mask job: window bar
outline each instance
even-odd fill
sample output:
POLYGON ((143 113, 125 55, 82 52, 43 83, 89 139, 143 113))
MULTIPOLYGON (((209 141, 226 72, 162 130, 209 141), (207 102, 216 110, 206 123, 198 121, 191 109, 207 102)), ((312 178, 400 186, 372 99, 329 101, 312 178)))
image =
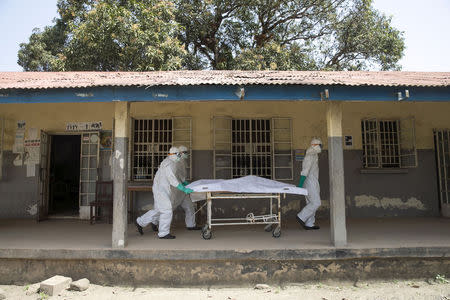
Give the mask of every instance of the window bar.
POLYGON ((248 119, 244 121, 245 131, 246 149, 244 156, 246 160, 246 167, 247 169, 245 175, 253 175, 252 166, 253 168, 253 153, 252 149, 253 143, 251 134, 252 122, 252 121, 248 119))
POLYGON ((135 179, 139 179, 139 170, 138 166, 140 166, 142 162, 141 154, 140 150, 141 140, 141 124, 142 120, 137 120, 137 132, 136 136, 137 140, 136 143, 137 147, 135 157, 136 157, 136 161, 137 163, 133 165, 133 171, 134 177, 135 179))
POLYGON ((398 155, 397 150, 399 145, 398 144, 396 139, 398 134, 396 121, 392 122, 391 121, 392 130, 391 134, 392 138, 392 146, 391 150, 392 156, 392 162, 395 167, 398 167, 398 155))
POLYGON ((267 120, 262 120, 262 124, 263 124, 262 128, 263 132, 262 131, 263 155, 263 159, 264 163, 263 166, 264 170, 264 174, 266 178, 269 177, 270 173, 268 168, 269 164, 268 157, 270 154, 268 151, 268 142, 267 137, 268 127, 267 120))
POLYGON ((247 127, 247 123, 244 121, 246 120, 241 120, 241 124, 242 126, 240 127, 241 131, 241 137, 242 147, 244 147, 240 153, 241 161, 240 163, 244 165, 244 172, 241 171, 240 176, 245 175, 247 175, 248 169, 246 158, 247 150, 247 141, 248 143, 247 137, 247 133, 246 131, 247 127))
POLYGON ((376 121, 375 125, 377 129, 375 132, 376 140, 375 140, 378 151, 376 154, 377 156, 378 162, 377 160, 378 167, 381 167, 381 150, 380 152, 381 146, 380 128, 380 122, 376 121))
POLYGON ((390 131, 391 133, 391 127, 392 123, 388 121, 384 121, 385 133, 384 132, 385 138, 385 146, 387 157, 387 163, 388 167, 390 167, 392 163, 391 159, 392 141, 390 140, 391 136, 390 131))
MULTIPOLYGON (((399 120, 398 120, 396 121, 395 122, 396 130, 394 134, 395 134, 395 138, 397 152, 395 156, 395 161, 396 167, 402 167, 402 163, 401 146, 400 142, 401 136, 401 129, 400 125, 401 125, 399 120)), ((410 160, 409 159, 408 156, 407 154, 406 159, 410 160)))
POLYGON ((151 174, 150 178, 154 180, 155 170, 156 169, 154 165, 155 163, 155 150, 156 132, 156 121, 154 118, 153 120, 149 120, 149 125, 151 122, 152 126, 151 128, 152 128, 151 132, 152 140, 150 146, 151 147, 150 151, 151 161, 150 159, 151 174))
POLYGON ((388 166, 391 166, 392 164, 392 151, 393 141, 391 140, 392 124, 391 122, 387 121, 384 122, 385 131, 384 136, 385 134, 385 146, 387 157, 388 158, 387 161, 388 166))
POLYGON ((437 167, 438 171, 439 185, 440 201, 444 202, 443 201, 444 197, 443 193, 442 178, 443 174, 441 159, 441 145, 440 140, 441 142, 440 135, 441 131, 435 130, 434 131, 434 136, 436 152, 437 160, 437 167))
POLYGON ((443 156, 442 154, 443 160, 444 180, 445 193, 446 201, 447 205, 449 203, 449 199, 448 180, 447 167, 448 161, 447 163, 446 158, 445 145, 447 141, 447 149, 450 153, 450 149, 449 132, 448 130, 446 131, 442 131, 442 150, 443 156), (444 136, 444 132, 445 132, 447 139, 445 140, 444 136))
POLYGON ((145 178, 148 179, 152 179, 153 170, 152 167, 152 148, 153 142, 152 135, 153 129, 151 120, 146 120, 147 126, 146 139, 147 139, 146 143, 145 154, 145 158, 146 163, 145 166, 146 174, 145 178))
POLYGON ((262 120, 256 120, 256 125, 257 129, 256 136, 257 139, 256 144, 256 149, 254 149, 255 154, 256 158, 256 170, 257 174, 254 175, 263 176, 263 178, 266 174, 265 169, 263 169, 263 159, 262 155, 264 155, 264 149, 263 147, 264 143, 262 134, 263 134, 262 124, 262 120), (258 151, 258 148, 262 148, 262 151, 258 151))
MULTIPOLYGON (((272 177, 269 170, 269 162, 271 166, 271 164, 269 159, 270 157, 270 152, 268 147, 269 143, 267 133, 269 133, 269 124, 270 120, 262 120, 263 138, 264 168, 264 172, 265 178, 272 177)), ((275 164, 275 161, 271 162, 275 164)))
POLYGON ((365 167, 368 167, 368 149, 367 132, 367 125, 365 119, 363 122, 363 144, 365 152, 364 158, 365 162, 365 167))

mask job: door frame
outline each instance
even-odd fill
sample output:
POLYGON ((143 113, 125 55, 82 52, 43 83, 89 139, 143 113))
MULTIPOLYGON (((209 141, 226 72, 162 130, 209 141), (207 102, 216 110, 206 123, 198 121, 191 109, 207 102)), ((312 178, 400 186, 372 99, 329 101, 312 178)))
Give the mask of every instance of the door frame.
MULTIPOLYGON (((47 152, 45 156, 43 156, 42 149, 42 145, 40 150, 41 160, 39 166, 38 196, 37 201, 37 221, 41 221, 45 220, 49 218, 48 212, 49 206, 49 193, 50 183, 49 179, 50 163, 52 152, 51 152, 53 141, 53 136, 60 135, 78 135, 81 141, 82 136, 82 132, 70 132, 48 131, 42 130, 40 131, 47 135, 47 152), (46 157, 46 167, 42 166, 42 157, 46 157), (42 179, 44 178, 45 182, 42 179)), ((80 218, 80 211, 79 213, 78 218, 80 218)), ((80 189, 80 186, 77 187, 80 189)), ((41 141, 42 144, 42 138, 41 141)))

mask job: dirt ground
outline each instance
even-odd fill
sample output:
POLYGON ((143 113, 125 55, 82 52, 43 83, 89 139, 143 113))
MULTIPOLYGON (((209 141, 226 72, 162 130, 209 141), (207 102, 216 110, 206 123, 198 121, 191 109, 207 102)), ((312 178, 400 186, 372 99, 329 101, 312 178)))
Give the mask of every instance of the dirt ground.
POLYGON ((423 281, 408 281, 404 280, 352 282, 332 282, 300 284, 289 284, 285 286, 266 286, 261 289, 257 289, 253 287, 203 287, 189 288, 135 287, 102 286, 91 284, 86 291, 81 292, 66 290, 56 296, 50 297, 37 291, 38 284, 22 286, 6 285, 0 285, 7 300, 14 299, 101 299, 185 299, 226 300, 255 299, 259 300, 280 299, 317 299, 321 300, 388 299, 429 299, 450 300, 450 284, 446 278, 436 278, 423 281))

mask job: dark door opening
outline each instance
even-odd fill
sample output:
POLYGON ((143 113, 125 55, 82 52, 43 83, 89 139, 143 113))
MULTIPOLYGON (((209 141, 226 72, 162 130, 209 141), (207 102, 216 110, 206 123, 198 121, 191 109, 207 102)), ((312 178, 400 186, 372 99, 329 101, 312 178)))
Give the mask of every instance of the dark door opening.
POLYGON ((80 155, 81 139, 79 135, 52 135, 50 166, 49 191, 49 214, 61 216, 68 216, 79 217, 79 192, 80 170, 80 155))

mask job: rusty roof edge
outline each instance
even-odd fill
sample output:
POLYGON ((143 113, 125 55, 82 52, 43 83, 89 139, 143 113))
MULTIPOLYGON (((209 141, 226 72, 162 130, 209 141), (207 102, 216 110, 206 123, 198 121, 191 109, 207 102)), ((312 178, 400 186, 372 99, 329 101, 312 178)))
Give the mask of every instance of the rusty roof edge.
POLYGON ((385 86, 446 87, 450 86, 450 72, 412 72, 390 71, 241 71, 229 70, 225 71, 213 70, 202 70, 198 71, 167 71, 145 72, 0 72, 0 90, 11 89, 39 90, 46 89, 103 87, 113 86, 120 87, 130 87, 183 86, 212 85, 312 85, 319 86, 328 85, 351 86, 385 86))

